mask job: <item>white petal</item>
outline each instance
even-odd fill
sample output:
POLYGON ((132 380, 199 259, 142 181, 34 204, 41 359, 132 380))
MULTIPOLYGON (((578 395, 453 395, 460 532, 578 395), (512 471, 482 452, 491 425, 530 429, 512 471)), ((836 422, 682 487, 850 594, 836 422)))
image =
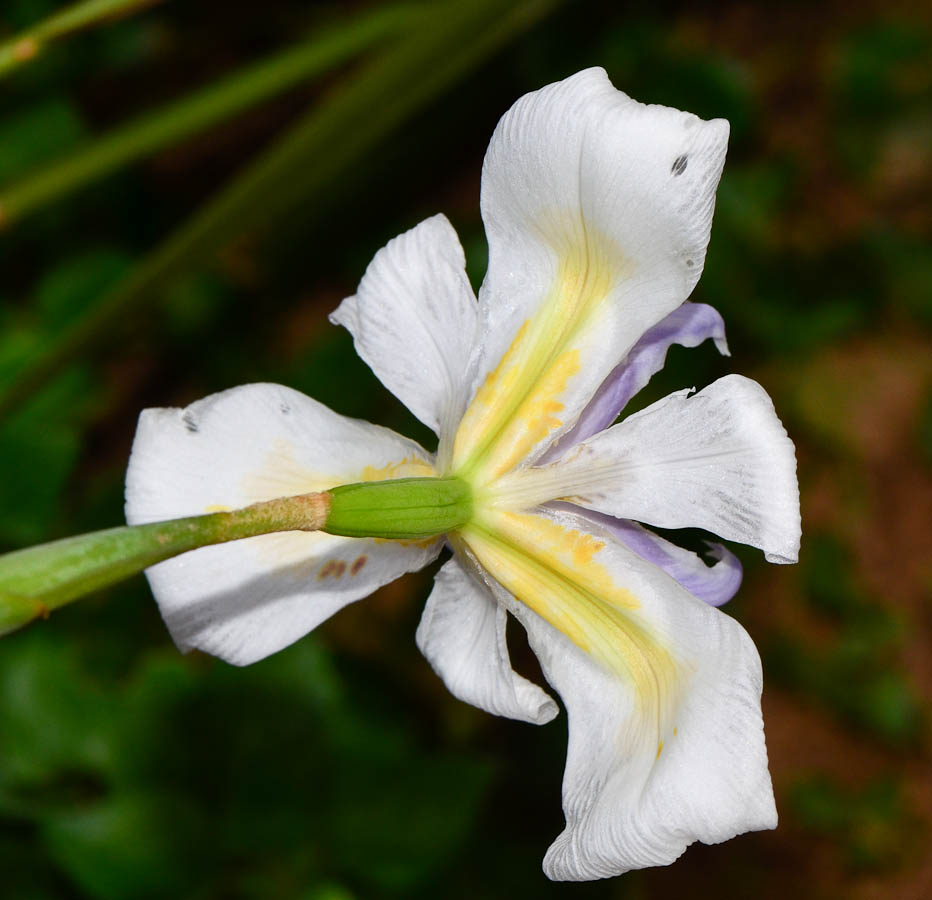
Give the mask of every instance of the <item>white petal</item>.
POLYGON ((746 831, 775 827, 776 819, 760 710, 761 676, 759 656, 739 623, 688 593, 674 580, 580 517, 563 511, 545 511, 524 520, 548 518, 549 527, 528 527, 525 563, 494 551, 493 542, 470 544, 477 556, 507 588, 497 594, 521 619, 549 682, 561 695, 568 713, 569 741, 562 797, 567 826, 547 853, 543 866, 549 877, 560 880, 584 880, 618 875, 627 870, 671 863, 695 840, 714 844, 746 831), (572 553, 553 557, 548 537, 554 524, 563 530, 572 553), (565 581, 536 579, 534 596, 521 595, 535 567, 564 575, 565 581), (611 647, 598 644, 606 632, 619 639, 618 665, 613 665, 611 647), (583 603, 590 585, 604 583, 606 572, 610 577, 604 593, 583 603), (624 598, 615 607, 613 594, 624 598))
POLYGON ((442 567, 436 577, 434 588, 428 600, 416 634, 419 648, 454 696, 490 713, 536 724, 542 724, 553 719, 558 713, 557 705, 541 688, 514 672, 509 659, 505 632, 507 613, 469 568, 454 557, 442 567))
POLYGON ((752 380, 730 374, 690 397, 688 390, 672 394, 579 445, 556 463, 519 473, 502 487, 503 494, 521 495, 528 504, 558 497, 610 515, 668 528, 701 527, 728 539, 760 547, 770 562, 796 562, 800 539, 800 511, 794 447, 763 388, 752 380))
POLYGON ((724 159, 729 125, 721 119, 706 123, 690 114, 659 106, 643 106, 613 88, 602 69, 590 69, 520 99, 502 119, 491 141, 483 169, 482 210, 490 248, 489 270, 480 295, 479 342, 472 383, 478 393, 457 436, 454 458, 459 467, 488 473, 491 479, 524 459, 533 458, 568 429, 608 374, 646 330, 681 304, 692 290, 702 270, 717 186, 724 159))
POLYGON ((330 318, 332 322, 345 326, 353 335, 355 348, 383 383, 422 421, 437 433, 450 432, 462 413, 466 398, 463 377, 473 343, 476 319, 476 300, 466 275, 464 254, 456 234, 446 217, 438 214, 389 242, 372 260, 359 286, 357 294, 344 300, 330 318))
MULTIPOLYGON (((148 409, 141 414, 127 474, 126 521, 137 524, 240 507, 266 499, 325 489, 336 484, 433 473, 430 457, 417 445, 389 430, 340 416, 299 392, 277 385, 252 384, 213 395, 182 409, 148 409)), ((436 556, 442 544, 403 543, 337 537, 319 533, 290 532, 256 537, 193 551, 149 568, 147 576, 169 630, 181 650, 200 649, 241 665, 256 661, 297 640, 337 610, 408 571, 420 568, 436 556)))

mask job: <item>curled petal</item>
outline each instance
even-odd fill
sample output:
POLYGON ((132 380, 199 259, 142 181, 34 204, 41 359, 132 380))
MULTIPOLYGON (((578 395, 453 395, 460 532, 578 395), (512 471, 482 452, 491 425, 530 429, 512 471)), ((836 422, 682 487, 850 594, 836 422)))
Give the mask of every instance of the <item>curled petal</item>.
POLYGON ((715 844, 743 832, 775 827, 776 817, 760 712, 761 664, 753 643, 737 622, 691 595, 659 568, 648 563, 589 520, 561 509, 516 516, 507 513, 466 537, 472 549, 497 581, 497 595, 522 621, 547 678, 563 699, 569 719, 569 741, 562 797, 567 826, 548 851, 543 865, 549 877, 560 880, 586 880, 620 874, 630 869, 671 863, 695 840, 715 844))
POLYGON ((454 230, 444 215, 436 215, 390 241, 371 261, 355 295, 344 300, 330 318, 333 323, 345 326, 353 335, 355 348, 378 377, 423 423, 448 440, 465 406, 463 375, 473 343, 476 319, 476 300, 466 275, 464 253, 454 230))
POLYGON ((535 724, 542 724, 553 719, 558 713, 557 705, 541 688, 514 672, 511 666, 506 641, 506 611, 474 573, 475 566, 468 561, 464 564, 454 557, 440 569, 417 631, 417 643, 423 654, 454 696, 491 713, 535 724))
POLYGON ((480 294, 477 349, 471 375, 475 395, 457 433, 453 457, 456 467, 489 481, 540 453, 568 430, 599 386, 644 333, 686 300, 702 271, 716 189, 724 159, 729 125, 722 120, 705 122, 692 115, 664 107, 641 105, 615 89, 602 69, 590 69, 520 99, 502 119, 493 136, 483 167, 482 211, 489 243, 489 269, 480 294))
POLYGON ((713 339, 720 354, 729 355, 723 319, 714 308, 705 304, 686 302, 648 330, 602 384, 571 430, 540 459, 543 464, 559 457, 567 449, 609 427, 623 410, 630 399, 646 386, 652 376, 663 368, 670 345, 677 344, 689 348, 697 347, 707 339, 713 339))
MULTIPOLYGON (((389 430, 340 416, 297 391, 276 385, 252 384, 213 395, 182 409, 148 409, 141 414, 127 474, 126 515, 131 525, 242 507, 258 501, 324 489, 340 484, 373 479, 433 474, 432 460, 418 445, 389 430)), ((200 649, 239 665, 255 662, 297 640, 339 609, 406 572, 422 567, 438 554, 442 542, 406 543, 336 537, 320 533, 291 532, 266 535, 199 549, 151 567, 146 574, 172 637, 182 650, 200 649)))
POLYGON ((644 559, 658 566, 670 575, 691 593, 711 606, 720 607, 732 599, 740 587, 743 576, 743 569, 739 559, 721 544, 706 541, 707 554, 715 563, 710 566, 705 564, 698 555, 674 544, 634 522, 586 510, 584 517, 610 533, 618 540, 644 559))

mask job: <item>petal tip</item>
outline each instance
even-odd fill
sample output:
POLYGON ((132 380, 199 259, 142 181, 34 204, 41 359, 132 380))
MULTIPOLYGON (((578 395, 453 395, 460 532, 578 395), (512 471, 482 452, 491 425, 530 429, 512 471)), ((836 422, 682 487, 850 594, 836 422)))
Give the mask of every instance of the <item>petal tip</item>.
POLYGON ((356 317, 356 313, 357 297, 354 295, 344 298, 341 302, 333 311, 328 314, 328 321, 335 326, 347 328, 347 330, 352 330, 350 324, 356 317))
POLYGON ((553 721, 559 714, 559 706, 553 699, 549 698, 540 703, 534 715, 532 724, 542 725, 553 721))

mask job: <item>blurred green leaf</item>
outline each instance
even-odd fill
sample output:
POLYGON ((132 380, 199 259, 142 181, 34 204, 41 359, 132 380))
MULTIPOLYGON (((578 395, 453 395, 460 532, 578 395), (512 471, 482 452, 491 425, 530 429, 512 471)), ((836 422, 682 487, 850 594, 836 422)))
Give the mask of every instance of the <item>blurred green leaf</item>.
MULTIPOLYGON (((37 541, 50 532, 62 491, 80 453, 83 430, 92 394, 88 372, 76 368, 52 384, 32 406, 0 425, 0 468, 17 476, 0 479, 0 544, 20 545, 37 541)), ((63 331, 81 319, 91 301, 125 275, 129 265, 126 255, 108 248, 80 252, 54 266, 37 285, 35 307, 27 313, 16 308, 0 310, 0 384, 15 377, 15 373, 63 331)))
POLYGON ((80 799, 80 794, 69 796, 67 783, 80 788, 82 777, 91 789, 91 799, 99 789, 92 788, 113 765, 113 746, 118 708, 110 698, 81 673, 74 653, 50 636, 34 631, 21 640, 5 644, 0 660, 0 800, 3 807, 31 815, 42 815, 48 808, 80 799))
POLYGON ((932 250, 928 242, 916 236, 896 231, 888 227, 882 230, 874 230, 866 238, 866 249, 872 264, 882 275, 884 292, 891 308, 905 314, 927 328, 932 328, 932 250))
POLYGON ((832 534, 817 532, 806 537, 806 553, 800 562, 806 598, 813 608, 836 623, 837 633, 832 641, 821 640, 817 647, 809 640, 786 633, 772 637, 764 647, 772 676, 799 691, 816 698, 829 709, 882 741, 901 746, 914 744, 921 735, 923 720, 920 698, 910 680, 894 661, 903 637, 902 625, 854 581, 852 561, 847 547, 832 534))
POLYGON ((373 721, 347 696, 328 654, 310 639, 246 671, 216 663, 194 668, 172 651, 143 660, 130 680, 94 683, 81 674, 81 662, 47 630, 25 634, 0 661, 0 818, 13 815, 36 821, 54 861, 90 897, 108 900, 187 894, 234 863, 245 883, 275 861, 293 868, 293 877, 307 878, 311 872, 350 873, 353 878, 391 890, 411 888, 435 871, 464 839, 484 798, 491 769, 479 760, 441 754, 419 757, 407 738, 409 723, 396 716, 373 721))
POLYGON ((1 224, 9 225, 42 207, 139 159, 153 154, 164 147, 180 142, 314 77, 318 77, 409 23, 413 17, 407 4, 376 8, 316 32, 307 41, 250 66, 162 108, 151 110, 95 140, 86 142, 68 157, 60 155, 46 167, 32 171, 0 193, 1 224))
POLYGON ((35 312, 39 314, 46 334, 54 334, 55 329, 69 325, 83 315, 93 300, 124 277, 130 268, 131 258, 125 254, 110 247, 81 252, 78 256, 67 258, 60 262, 40 281, 35 294, 35 312))
POLYGON ((302 897, 301 900, 354 900, 355 895, 344 887, 340 885, 331 883, 326 883, 309 889, 302 897))
POLYGON ((608 70, 614 82, 644 102, 659 103, 691 111, 703 118, 724 118, 729 120, 733 142, 743 140, 752 128, 756 112, 750 77, 746 67, 738 60, 697 52, 671 39, 669 24, 659 18, 636 19, 626 12, 622 17, 622 27, 611 29, 603 42, 602 52, 598 56, 608 70))
MULTIPOLYGON (((47 161, 78 144, 85 134, 85 129, 80 116, 72 102, 64 97, 54 97, 31 105, 26 109, 0 119, 0 182, 7 182, 33 166, 47 161)), ((0 224, 4 223, 4 211, 0 206, 0 224)))
POLYGON ((927 28, 917 27, 917 23, 889 21, 854 31, 841 45, 835 75, 839 99, 846 109, 856 112, 858 116, 886 119, 900 112, 902 103, 927 97, 932 89, 932 80, 927 65, 932 45, 932 32, 927 28))
POLYGON ((43 823, 42 834, 52 857, 90 897, 100 900, 138 900, 185 894, 189 889, 205 831, 211 827, 209 820, 198 815, 186 798, 160 789, 156 794, 121 794, 90 807, 50 816, 43 823))
POLYGON ((330 825, 336 853, 344 866, 358 878, 390 891, 404 894, 432 875, 466 837, 484 798, 490 772, 479 760, 412 759, 409 755, 402 766, 362 767, 344 774, 330 825))
POLYGON ((100 298, 93 310, 20 373, 14 384, 0 394, 0 419, 31 396, 46 381, 97 342, 109 336, 111 327, 131 310, 137 316, 144 301, 150 303, 170 281, 199 264, 234 237, 266 225, 328 189, 387 134, 514 36, 548 13, 560 0, 528 0, 508 5, 499 0, 450 0, 426 7, 421 21, 335 92, 147 258, 120 285, 100 298))
MULTIPOLYGON (((152 5, 161 0, 82 0, 56 12, 0 46, 0 77, 35 58, 49 42, 65 37, 77 31, 152 5)), ((38 14, 50 13, 50 9, 44 5, 29 4, 16 0, 15 12, 22 18, 25 11, 31 12, 30 20, 36 18, 38 14)))
POLYGON ((19 546, 40 540, 51 532, 58 513, 61 495, 80 453, 80 426, 89 390, 89 380, 86 371, 72 370, 40 394, 32 406, 0 425, 0 468, 7 475, 0 480, 0 544, 19 546))
POLYGON ((830 713, 852 724, 874 740, 901 748, 915 746, 921 735, 924 721, 922 704, 915 688, 904 673, 891 668, 889 643, 885 640, 876 643, 852 638, 850 633, 827 647, 817 648, 787 633, 770 635, 761 645, 768 673, 775 681, 816 700, 830 713))
POLYGON ((854 583, 850 553, 838 537, 829 533, 806 534, 806 552, 802 562, 803 577, 806 588, 806 598, 816 609, 843 620, 861 607, 865 602, 861 591, 854 583))
POLYGON ((890 777, 875 778, 858 789, 846 789, 824 774, 798 781, 790 792, 790 801, 794 814, 805 828, 820 835, 832 837, 840 843, 846 864, 857 869, 892 867, 898 865, 911 842, 912 818, 905 806, 899 781, 890 777))
POLYGON ((850 170, 863 177, 870 172, 894 124, 924 119, 928 133, 930 104, 932 100, 932 80, 927 62, 932 51, 932 34, 927 25, 890 21, 855 31, 842 43, 834 76, 834 87, 837 100, 839 122, 836 132, 839 154, 850 170))
POLYGON ((924 460, 929 467, 932 467, 932 390, 928 390, 921 409, 918 423, 917 434, 918 442, 920 451, 924 460))

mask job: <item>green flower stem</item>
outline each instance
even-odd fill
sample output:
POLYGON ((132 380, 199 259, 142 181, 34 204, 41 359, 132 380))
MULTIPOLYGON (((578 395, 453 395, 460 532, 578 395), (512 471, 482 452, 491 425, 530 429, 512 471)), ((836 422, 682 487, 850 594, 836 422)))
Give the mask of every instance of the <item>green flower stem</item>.
POLYGON ((421 477, 343 485, 330 490, 330 511, 323 530, 331 534, 354 537, 370 537, 411 540, 428 539, 457 529, 468 523, 472 516, 472 498, 470 486, 459 478, 421 477))
POLYGON ((54 609, 95 590, 109 586, 156 563, 197 548, 263 534, 284 531, 317 531, 325 524, 329 507, 329 494, 313 493, 258 503, 241 509, 137 526, 125 526, 64 539, 0 556, 0 635, 40 617, 45 617, 54 609))
POLYGON ((270 533, 290 531, 323 531, 335 535, 404 540, 431 539, 467 524, 472 516, 471 488, 459 478, 399 478, 339 486, 328 491, 274 499, 240 509, 142 525, 121 527, 68 538, 0 556, 0 634, 4 634, 77 598, 115 583, 161 561, 201 547, 270 533))
POLYGON ((412 16, 412 6, 405 4, 384 7, 326 28, 302 44, 247 68, 180 101, 146 113, 98 139, 64 159, 53 163, 15 183, 0 193, 0 225, 6 227, 54 200, 135 161, 211 127, 273 96, 332 69, 410 23, 412 16))
POLYGON ((127 15, 154 4, 162 0, 85 0, 74 4, 46 19, 27 31, 0 45, 0 77, 36 57, 48 43, 104 21, 127 15))
POLYGON ((319 196, 348 174, 396 128, 512 38, 551 11, 561 0, 453 0, 428 4, 418 22, 339 87, 142 262, 121 283, 100 298, 81 319, 56 338, 0 394, 0 419, 9 414, 75 359, 81 357, 124 321, 138 315, 144 306, 163 296, 166 283, 200 264, 233 239, 280 220, 298 206, 312 207, 319 196))

